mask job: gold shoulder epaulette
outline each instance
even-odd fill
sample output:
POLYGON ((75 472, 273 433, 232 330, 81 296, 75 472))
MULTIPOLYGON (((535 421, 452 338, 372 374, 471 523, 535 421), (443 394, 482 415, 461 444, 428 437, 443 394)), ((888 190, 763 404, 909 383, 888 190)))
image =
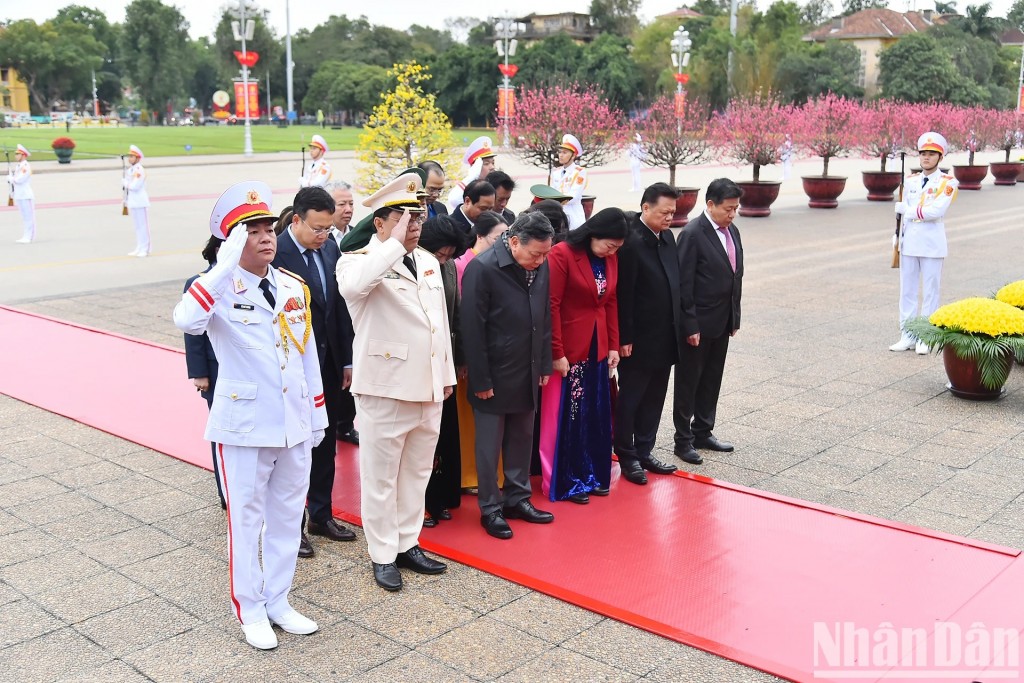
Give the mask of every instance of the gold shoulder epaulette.
POLYGON ((286 269, 278 267, 278 271, 283 273, 297 280, 301 283, 305 284, 305 280, 298 275, 286 269))
POLYGON ((342 252, 344 254, 364 254, 368 253, 369 249, 365 247, 357 250, 342 252))

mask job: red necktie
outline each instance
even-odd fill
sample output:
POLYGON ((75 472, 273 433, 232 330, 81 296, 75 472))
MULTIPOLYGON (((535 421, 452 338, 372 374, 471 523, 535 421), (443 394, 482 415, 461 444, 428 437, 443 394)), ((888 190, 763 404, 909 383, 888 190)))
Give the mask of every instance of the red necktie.
POLYGON ((736 253, 734 243, 730 232, 727 226, 718 228, 725 235, 726 248, 730 264, 733 271, 735 272, 737 266, 736 259, 736 253))

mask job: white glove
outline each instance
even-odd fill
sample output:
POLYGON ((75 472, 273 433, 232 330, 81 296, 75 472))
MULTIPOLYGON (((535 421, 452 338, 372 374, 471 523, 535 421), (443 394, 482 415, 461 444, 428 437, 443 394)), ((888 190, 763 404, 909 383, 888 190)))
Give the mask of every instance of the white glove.
POLYGON ((901 215, 905 214, 908 208, 905 202, 901 201, 895 202, 894 209, 896 214, 901 215))
POLYGON ((482 170, 483 162, 482 158, 478 158, 470 167, 467 176, 463 179, 463 183, 467 185, 471 182, 478 179, 482 170))
POLYGON ((306 187, 306 181, 305 177, 300 177, 298 181, 298 184, 300 188, 302 188, 306 187))
POLYGON ((217 257, 217 262, 204 277, 208 281, 217 289, 232 277, 234 270, 238 265, 248 237, 248 232, 245 224, 239 224, 233 228, 228 237, 220 247, 217 257))
POLYGON ((325 430, 321 429, 313 430, 312 437, 313 447, 318 447, 323 440, 325 436, 325 430))
POLYGON ((892 242, 894 248, 898 246, 898 236, 894 234, 892 238, 892 242))

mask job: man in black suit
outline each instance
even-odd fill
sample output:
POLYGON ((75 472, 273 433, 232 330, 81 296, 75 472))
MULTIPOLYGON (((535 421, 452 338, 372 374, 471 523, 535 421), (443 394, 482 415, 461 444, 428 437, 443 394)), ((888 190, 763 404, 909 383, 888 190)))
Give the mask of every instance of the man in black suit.
MULTIPOLYGON (((355 534, 334 519, 332 509, 332 492, 334 484, 336 448, 336 429, 338 418, 338 388, 351 384, 352 345, 353 333, 351 321, 344 301, 337 290, 336 268, 340 253, 335 242, 328 238, 332 227, 335 202, 324 188, 309 187, 299 190, 293 201, 294 216, 289 227, 278 236, 278 249, 272 265, 299 275, 309 288, 312 325, 318 353, 329 423, 322 442, 312 449, 312 462, 307 502, 309 532, 338 541, 355 540, 355 534)), ((303 529, 299 551, 299 557, 313 557, 313 548, 303 529)))
POLYGON ((506 224, 511 225, 514 221, 517 215, 506 207, 516 186, 515 181, 506 173, 499 170, 489 172, 485 180, 495 188, 495 202, 492 210, 500 214, 505 220, 506 224))
MULTIPOLYGON (((351 222, 354 212, 354 200, 351 185, 341 180, 328 183, 325 188, 330 194, 335 203, 335 209, 332 220, 333 224, 330 239, 340 246, 341 242, 350 232, 353 228, 351 222)), ((347 442, 359 446, 359 433, 354 427, 356 412, 354 400, 347 385, 339 387, 336 435, 338 440, 347 442)))
POLYGON ((743 252, 739 230, 732 224, 743 191, 730 179, 721 178, 713 181, 706 190, 706 210, 683 228, 678 241, 682 319, 682 340, 674 387, 675 454, 688 462, 700 464, 702 460, 695 448, 731 453, 733 445, 718 440, 712 433, 730 336, 734 336, 740 327, 740 306, 743 270, 743 252))
POLYGON ((680 310, 678 259, 675 242, 670 227, 678 192, 666 183, 656 183, 645 190, 641 200, 641 212, 633 216, 624 248, 619 252, 618 297, 620 343, 619 387, 614 418, 614 448, 623 478, 633 483, 642 485, 647 483, 645 470, 659 474, 670 474, 678 468, 661 461, 652 454, 663 409, 672 367, 678 357, 680 310))
POLYGON ((493 210, 495 198, 495 188, 485 180, 476 180, 469 183, 464 190, 463 204, 457 207, 451 215, 452 219, 465 235, 470 235, 472 227, 478 216, 485 211, 493 210))
POLYGON ((546 259, 552 245, 553 229, 544 214, 532 213, 521 216, 490 249, 471 260, 464 273, 460 313, 463 353, 468 365, 468 398, 474 410, 476 437, 475 446, 481 523, 489 535, 506 540, 513 535, 506 518, 536 523, 551 523, 553 514, 536 509, 531 503, 530 464, 533 444, 534 418, 538 405, 538 387, 546 384, 552 372, 551 320, 549 296, 549 273, 546 259), (498 489, 497 472, 499 453, 502 457, 505 481, 503 490, 498 489))
POLYGON ((435 218, 439 215, 448 215, 448 207, 439 200, 445 184, 445 172, 438 162, 431 160, 427 160, 420 163, 416 166, 427 174, 424 183, 424 190, 426 197, 427 219, 435 218))

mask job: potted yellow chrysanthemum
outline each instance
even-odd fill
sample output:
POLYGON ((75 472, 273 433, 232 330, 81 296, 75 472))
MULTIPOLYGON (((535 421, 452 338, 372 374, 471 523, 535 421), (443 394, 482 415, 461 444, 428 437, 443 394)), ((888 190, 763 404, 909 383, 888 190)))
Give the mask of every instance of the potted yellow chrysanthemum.
POLYGON ((1015 356, 1024 358, 1024 311, 1008 303, 994 299, 980 298, 969 298, 940 307, 928 318, 917 318, 907 324, 908 331, 936 351, 942 350, 944 364, 949 382, 947 386, 955 396, 977 400, 991 400, 1001 396, 1015 356))
MULTIPOLYGON (((996 294, 995 299, 1024 310, 1024 279, 1011 283, 1001 288, 996 294)), ((1024 365, 1024 354, 1018 353, 1016 358, 1018 365, 1024 365)))

